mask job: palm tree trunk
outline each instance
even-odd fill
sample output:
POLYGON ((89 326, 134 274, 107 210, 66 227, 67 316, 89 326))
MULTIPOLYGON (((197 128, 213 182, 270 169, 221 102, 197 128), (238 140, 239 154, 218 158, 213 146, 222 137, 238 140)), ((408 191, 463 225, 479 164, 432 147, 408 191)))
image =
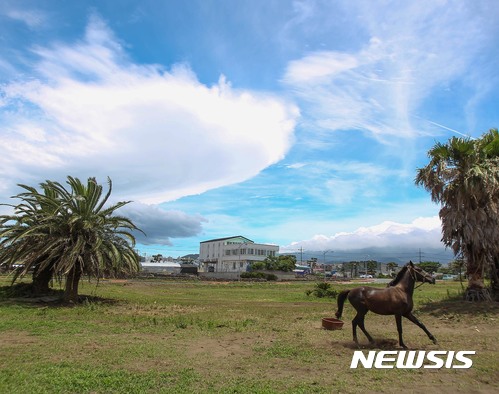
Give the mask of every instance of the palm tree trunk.
POLYGON ((499 297, 499 256, 496 256, 491 264, 491 284, 492 296, 497 300, 499 297))
POLYGON ((45 294, 49 293, 50 289, 49 284, 53 276, 52 269, 49 267, 46 268, 41 270, 36 270, 33 274, 33 279, 32 288, 33 294, 45 294))
POLYGON ((68 274, 66 280, 65 290, 64 295, 64 302, 71 303, 78 303, 78 291, 79 283, 82 273, 81 269, 76 263, 71 269, 68 274))
POLYGON ((467 268, 468 286, 465 292, 464 296, 465 300, 470 301, 491 301, 492 299, 489 290, 485 286, 484 280, 483 273, 484 262, 478 260, 484 256, 478 257, 477 255, 473 256, 473 254, 469 252, 467 268))

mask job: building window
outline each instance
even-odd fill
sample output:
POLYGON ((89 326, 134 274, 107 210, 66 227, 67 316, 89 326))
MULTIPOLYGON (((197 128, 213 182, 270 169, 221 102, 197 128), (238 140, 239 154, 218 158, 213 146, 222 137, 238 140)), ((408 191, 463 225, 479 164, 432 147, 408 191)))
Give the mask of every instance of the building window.
POLYGON ((225 250, 225 255, 228 256, 230 255, 230 250, 225 250))

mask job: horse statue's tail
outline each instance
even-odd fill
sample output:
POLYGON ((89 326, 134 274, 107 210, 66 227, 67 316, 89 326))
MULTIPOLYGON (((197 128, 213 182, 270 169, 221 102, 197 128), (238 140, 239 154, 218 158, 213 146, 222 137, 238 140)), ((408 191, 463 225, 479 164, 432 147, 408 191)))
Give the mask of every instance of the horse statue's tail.
POLYGON ((335 315, 338 319, 340 319, 342 315, 344 303, 350 291, 351 290, 344 290, 338 295, 337 300, 338 309, 335 315))

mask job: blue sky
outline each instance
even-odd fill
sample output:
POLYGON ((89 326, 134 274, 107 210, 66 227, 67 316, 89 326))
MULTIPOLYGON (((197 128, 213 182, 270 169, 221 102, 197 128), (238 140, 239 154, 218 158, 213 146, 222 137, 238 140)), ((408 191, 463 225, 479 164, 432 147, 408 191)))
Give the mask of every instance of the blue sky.
POLYGON ((140 252, 176 256, 198 252, 199 241, 240 234, 258 242, 279 244, 282 251, 341 251, 371 247, 418 249, 440 247, 439 207, 431 202, 428 193, 414 185, 415 169, 425 165, 427 151, 434 143, 458 135, 478 136, 499 124, 499 5, 495 0, 459 1, 193 1, 4 1, 0 3, 0 134, 3 152, 0 158, 0 199, 5 202, 18 191, 17 183, 34 185, 46 179, 64 181, 66 176, 113 178, 113 198, 134 201, 121 212, 132 218, 149 236, 137 239, 140 252))

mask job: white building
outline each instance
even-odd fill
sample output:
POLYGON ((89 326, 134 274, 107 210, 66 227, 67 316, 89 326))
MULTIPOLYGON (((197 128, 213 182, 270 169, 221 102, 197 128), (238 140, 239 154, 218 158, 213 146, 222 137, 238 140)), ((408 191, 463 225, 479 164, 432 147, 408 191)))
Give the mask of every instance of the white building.
POLYGON ((200 254, 199 258, 200 262, 204 267, 204 270, 208 272, 245 272, 250 264, 256 261, 263 261, 267 257, 272 256, 276 256, 279 250, 279 246, 266 244, 258 244, 249 239, 242 236, 232 236, 234 237, 221 238, 200 242, 200 254))

